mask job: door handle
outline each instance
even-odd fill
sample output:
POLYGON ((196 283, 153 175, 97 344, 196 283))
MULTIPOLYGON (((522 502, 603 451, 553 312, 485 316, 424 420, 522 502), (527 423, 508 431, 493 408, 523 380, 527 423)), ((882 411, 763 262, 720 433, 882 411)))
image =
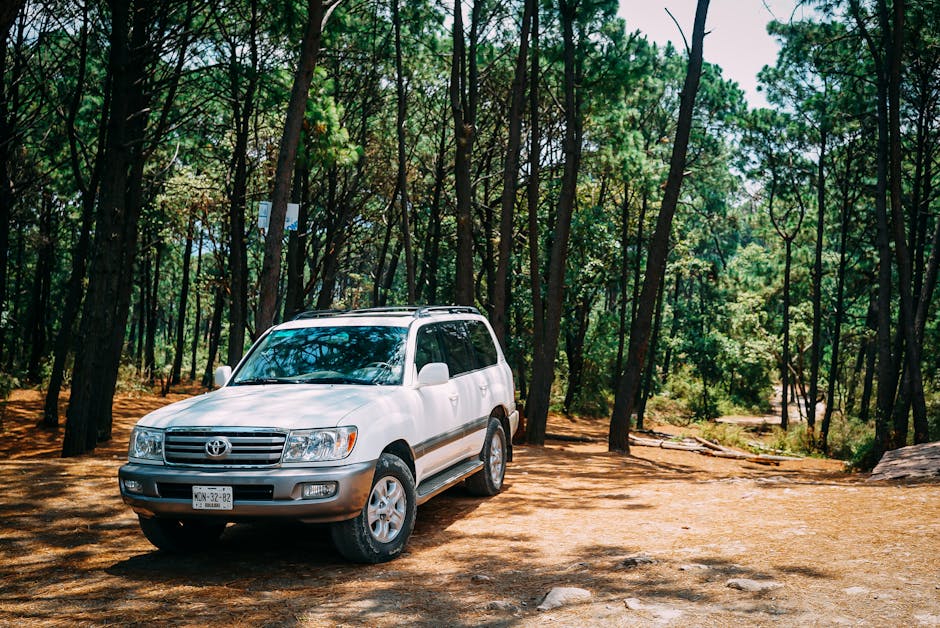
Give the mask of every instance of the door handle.
POLYGON ((487 394, 489 386, 487 384, 483 384, 479 386, 479 387, 483 396, 487 394))
POLYGON ((449 395, 450 402, 457 402, 459 398, 459 394, 453 394, 449 395))

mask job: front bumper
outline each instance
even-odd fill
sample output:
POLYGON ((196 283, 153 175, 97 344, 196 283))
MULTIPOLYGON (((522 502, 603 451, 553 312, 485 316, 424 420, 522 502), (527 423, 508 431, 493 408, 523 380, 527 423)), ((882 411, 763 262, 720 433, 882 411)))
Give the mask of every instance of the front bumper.
POLYGON ((123 501, 144 517, 208 518, 230 521, 245 521, 274 518, 291 519, 314 523, 340 521, 355 517, 363 508, 370 492, 376 461, 334 467, 245 469, 213 469, 209 470, 128 463, 119 469, 119 483, 123 501), (191 485, 234 486, 235 495, 232 510, 196 510, 192 508, 191 485), (321 499, 301 499, 301 485, 309 482, 336 482, 338 486, 334 496, 321 499), (128 492, 125 488, 125 480, 132 480, 142 483, 142 492, 128 492), (173 494, 171 498, 161 492, 173 494))

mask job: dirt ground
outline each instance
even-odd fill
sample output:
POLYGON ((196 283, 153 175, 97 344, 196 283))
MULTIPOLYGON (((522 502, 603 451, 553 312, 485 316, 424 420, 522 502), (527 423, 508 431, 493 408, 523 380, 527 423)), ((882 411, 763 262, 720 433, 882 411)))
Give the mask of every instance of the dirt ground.
POLYGON ((507 474, 505 490, 493 499, 475 499, 457 487, 419 508, 413 539, 401 559, 379 566, 348 565, 334 552, 325 527, 275 524, 229 526, 217 550, 180 557, 157 552, 140 534, 134 514, 121 503, 115 478, 134 419, 166 401, 153 397, 116 399, 114 440, 91 456, 68 460, 56 458, 61 434, 34 429, 41 402, 37 392, 19 391, 11 398, 0 437, 0 625, 148 625, 303 626, 373 625, 496 626, 701 626, 822 625, 895 626, 940 625, 940 484, 873 483, 843 472, 836 461, 806 460, 769 468, 741 461, 709 458, 690 452, 635 447, 630 458, 605 452, 606 422, 551 417, 550 432, 597 436, 597 443, 550 442, 545 448, 519 446, 507 474), (590 600, 551 611, 535 610, 545 594, 556 585, 590 590, 590 600), (774 582, 781 586, 760 593, 728 588, 733 577, 774 582))

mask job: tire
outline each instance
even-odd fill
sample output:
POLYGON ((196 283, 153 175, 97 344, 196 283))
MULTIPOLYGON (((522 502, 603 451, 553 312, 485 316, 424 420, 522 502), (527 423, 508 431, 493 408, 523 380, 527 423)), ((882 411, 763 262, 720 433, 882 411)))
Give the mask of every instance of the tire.
POLYGON ((366 503, 357 517, 333 524, 331 530, 333 541, 341 555, 352 562, 375 564, 389 561, 401 554, 413 530, 416 512, 416 499, 414 478, 407 464, 395 455, 385 453, 381 455, 377 463, 370 493, 366 503))
POLYGON ((140 527, 146 538, 156 547, 167 552, 188 552, 208 549, 216 545, 226 526, 225 522, 218 523, 195 520, 181 520, 162 518, 147 518, 139 516, 140 527))
POLYGON ((482 469, 466 480, 465 484, 469 492, 476 496, 492 496, 498 494, 502 488, 506 467, 507 446, 505 432, 499 419, 491 418, 489 423, 483 448, 480 457, 484 464, 482 469))

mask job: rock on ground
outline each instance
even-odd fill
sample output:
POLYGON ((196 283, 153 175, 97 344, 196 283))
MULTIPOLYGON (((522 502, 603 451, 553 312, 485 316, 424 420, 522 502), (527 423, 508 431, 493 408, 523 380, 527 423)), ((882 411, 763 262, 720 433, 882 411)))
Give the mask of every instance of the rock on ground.
POLYGON ((929 443, 909 446, 886 452, 870 476, 869 480, 916 479, 940 479, 940 442, 929 443))
POLYGON ((551 589, 537 608, 540 612, 588 600, 592 597, 592 593, 584 589, 573 587, 556 587, 551 589))
POLYGON ((769 580, 755 580, 743 578, 735 578, 727 581, 727 587, 749 592, 760 592, 775 589, 782 586, 780 583, 769 580))

